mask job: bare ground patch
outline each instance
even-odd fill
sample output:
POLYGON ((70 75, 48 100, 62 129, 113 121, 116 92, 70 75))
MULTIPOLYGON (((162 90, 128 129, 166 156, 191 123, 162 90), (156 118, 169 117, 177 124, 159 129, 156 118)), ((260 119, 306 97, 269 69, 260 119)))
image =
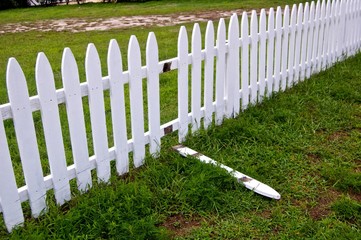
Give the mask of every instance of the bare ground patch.
POLYGON ((183 236, 190 232, 192 229, 200 227, 201 223, 201 221, 198 217, 193 217, 187 218, 181 214, 179 214, 168 217, 164 223, 160 225, 171 231, 176 236, 183 236))

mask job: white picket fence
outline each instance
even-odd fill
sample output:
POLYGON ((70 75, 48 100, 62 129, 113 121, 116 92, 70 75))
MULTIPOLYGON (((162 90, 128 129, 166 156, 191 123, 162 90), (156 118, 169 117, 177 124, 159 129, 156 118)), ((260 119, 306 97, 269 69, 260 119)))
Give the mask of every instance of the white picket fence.
POLYGON ((205 38, 205 50, 201 49, 201 32, 198 24, 194 25, 191 43, 191 54, 188 50, 188 38, 185 26, 181 27, 178 40, 178 57, 159 62, 157 41, 153 33, 149 34, 146 51, 146 66, 142 66, 140 49, 136 36, 131 37, 128 49, 128 71, 123 70, 120 50, 115 40, 110 41, 107 63, 109 76, 102 77, 99 57, 95 45, 89 44, 86 55, 86 82, 80 84, 77 64, 69 47, 64 50, 61 70, 64 89, 55 89, 53 71, 44 53, 39 53, 36 64, 36 80, 38 96, 29 97, 26 80, 20 65, 13 57, 9 60, 7 72, 7 83, 9 103, 0 106, 1 117, 0 126, 0 206, 8 231, 25 221, 21 203, 29 200, 33 217, 38 217, 46 208, 46 192, 52 188, 59 206, 71 198, 70 180, 76 178, 79 191, 85 191, 92 186, 91 170, 96 168, 98 181, 107 182, 110 177, 110 161, 115 160, 118 174, 123 174, 129 171, 129 152, 133 153, 134 168, 142 165, 146 154, 146 145, 149 144, 150 153, 156 156, 161 146, 161 138, 167 134, 178 130, 179 142, 183 141, 188 133, 188 126, 192 125, 192 133, 201 127, 202 118, 204 127, 208 128, 212 122, 213 114, 217 125, 221 124, 223 119, 237 116, 243 110, 275 92, 282 91, 331 66, 336 62, 354 54, 359 51, 361 44, 361 0, 333 0, 295 6, 291 9, 287 6, 282 10, 279 6, 276 12, 271 8, 267 13, 263 8, 258 16, 254 10, 250 17, 243 13, 240 25, 237 15, 233 15, 230 20, 227 38, 225 22, 222 18, 218 25, 216 40, 212 21, 208 21, 205 38), (159 74, 177 69, 178 73, 178 118, 160 126, 160 115, 159 74), (7 119, 13 119, 26 185, 18 188, 16 182, 3 122, 7 119), (32 113, 40 109, 51 174, 44 177, 41 165, 32 113), (65 103, 66 107, 74 164, 67 167, 58 107, 60 103, 65 103), (89 96, 89 102, 92 134, 95 156, 89 156, 82 103, 83 96, 89 96), (112 123, 115 146, 109 148, 108 144, 103 91, 110 89, 112 123), (129 84, 132 140, 127 138, 124 84, 129 84), (143 83, 147 86, 148 119, 149 131, 144 132, 143 83), (191 77, 191 113, 188 112, 188 82, 191 77), (201 82, 204 78, 204 106, 201 108, 201 82), (191 66, 191 75, 187 76, 189 65, 191 66), (204 71, 202 74, 202 61, 204 61, 204 71))

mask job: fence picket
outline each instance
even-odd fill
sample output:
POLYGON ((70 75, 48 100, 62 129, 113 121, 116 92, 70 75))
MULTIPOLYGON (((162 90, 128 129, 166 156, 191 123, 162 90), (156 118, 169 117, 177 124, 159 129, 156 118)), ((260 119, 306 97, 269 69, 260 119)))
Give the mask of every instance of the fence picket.
POLYGON ((268 97, 272 95, 273 89, 273 72, 274 52, 274 9, 270 8, 268 15, 268 35, 267 54, 267 93, 268 97))
POLYGON ((281 72, 282 70, 281 85, 281 89, 283 92, 286 88, 287 84, 287 60, 289 44, 289 6, 287 5, 284 10, 283 27, 283 31, 282 50, 282 55, 281 59, 282 63, 281 72))
POLYGON ((118 43, 114 39, 110 41, 108 52, 108 59, 107 57, 109 80, 110 88, 111 112, 112 116, 113 132, 114 141, 116 156, 116 167, 118 175, 122 175, 129 172, 129 167, 128 148, 127 141, 126 118, 125 108, 124 89, 124 81, 122 69, 122 61, 121 54, 118 43))
POLYGON ((150 154, 157 156, 160 152, 160 147, 161 143, 160 136, 160 114, 159 77, 158 65, 159 61, 158 50, 158 44, 155 35, 152 31, 148 36, 146 51, 147 73, 147 85, 148 107, 148 112, 150 147, 150 154))
POLYGON ((303 5, 304 4, 300 3, 298 9, 297 21, 296 30, 296 39, 295 54, 295 58, 294 62, 295 66, 294 69, 295 73, 294 82, 297 84, 299 80, 300 72, 300 63, 301 47, 302 35, 303 9, 303 5))
POLYGON ((248 20, 247 12, 243 12, 242 16, 241 25, 241 36, 242 40, 241 45, 242 56, 241 67, 241 77, 242 97, 242 108, 243 110, 247 108, 249 103, 249 35, 248 31, 249 27, 248 20))
POLYGON ((311 74, 312 49, 313 47, 314 27, 315 9, 315 5, 314 1, 312 1, 310 7, 310 12, 308 21, 309 23, 309 28, 307 42, 307 47, 306 66, 306 78, 310 78, 311 74))
POLYGON ((309 22, 309 5, 307 1, 305 4, 303 15, 302 32, 301 52, 301 57, 300 55, 301 60, 300 75, 300 80, 303 81, 304 81, 305 77, 306 66, 307 52, 307 45, 309 22))
POLYGON ((250 35, 251 39, 250 43, 250 50, 251 54, 250 59, 250 84, 251 88, 250 97, 250 103, 252 104, 256 104, 257 100, 258 84, 257 86, 258 74, 258 24, 257 13, 254 9, 252 12, 251 19, 250 35))
POLYGON ((318 44, 318 55, 317 68, 317 72, 319 72, 322 70, 323 54, 323 42, 324 34, 325 16, 326 12, 325 5, 325 0, 322 0, 320 14, 320 26, 318 44))
POLYGON ((186 28, 182 26, 179 33, 178 40, 178 109, 179 127, 178 131, 179 137, 179 142, 183 142, 188 132, 188 38, 186 28))
MULTIPOLYGON (((1 168, 0 181, 0 196, 1 204, 4 220, 6 226, 8 231, 11 232, 14 227, 20 225, 24 222, 24 218, 20 200, 15 179, 14 170, 12 164, 10 155, 9 148, 4 127, 3 121, 4 120, 0 119, 0 164, 1 168)), ((0 114, 1 116, 1 109, 0 114)))
POLYGON ((330 14, 329 17, 330 17, 329 22, 329 30, 328 49, 328 53, 329 53, 327 61, 328 62, 328 66, 332 66, 334 62, 335 48, 335 42, 336 38, 335 34, 337 34, 332 30, 335 29, 335 21, 337 18, 335 14, 337 5, 336 0, 333 0, 331 4, 330 14))
POLYGON ((313 74, 317 72, 317 68, 319 60, 318 55, 318 51, 319 47, 318 42, 319 44, 318 38, 319 40, 320 19, 320 1, 317 1, 316 6, 315 18, 315 22, 314 26, 315 30, 313 40, 312 59, 312 63, 311 74, 313 74))
POLYGON ((280 89, 280 79, 281 67, 282 39, 282 11, 281 7, 277 7, 276 16, 275 43, 275 50, 274 69, 274 85, 273 92, 278 92, 280 89))
POLYGON ((205 43, 205 50, 206 54, 205 59, 205 68, 204 72, 205 76, 204 77, 205 81, 204 86, 204 106, 205 110, 204 123, 205 130, 209 127, 212 122, 213 107, 213 103, 214 69, 214 28, 213 23, 212 21, 208 21, 206 30, 205 43))
MULTIPOLYGON (((235 117, 239 114, 240 108, 239 91, 240 87, 239 68, 239 24, 237 15, 233 14, 230 21, 229 25, 228 36, 228 52, 226 62, 227 62, 226 67, 226 114, 227 118, 235 117)), ((242 97, 242 103, 243 101, 243 95, 242 97)))
POLYGON ((266 31, 266 21, 267 21, 265 9, 262 9, 260 15, 259 35, 260 39, 259 46, 259 71, 258 75, 259 89, 259 96, 258 101, 260 102, 262 101, 265 94, 265 87, 266 67, 266 36, 267 38, 266 31))
POLYGON ((346 0, 341 0, 340 5, 340 17, 338 31, 341 33, 339 34, 338 35, 338 47, 337 45, 338 53, 338 60, 342 60, 344 56, 345 37, 346 25, 346 0))
POLYGON ((298 5, 294 4, 291 11, 290 26, 289 48, 288 59, 288 80, 287 85, 288 87, 292 87, 294 80, 294 64, 295 56, 294 58, 295 52, 295 47, 296 31, 297 11, 297 6, 298 5))
POLYGON ((328 42, 329 44, 328 36, 329 38, 329 33, 330 7, 330 0, 327 0, 325 11, 325 16, 324 31, 322 55, 322 68, 320 69, 324 70, 327 68, 329 63, 328 62, 329 55, 328 48, 329 50, 328 42))
POLYGON ((201 47, 201 35, 199 25, 200 24, 196 23, 193 28, 192 35, 192 54, 191 81, 192 83, 191 92, 192 90, 191 99, 192 125, 192 132, 197 131, 200 127, 200 121, 201 117, 200 113, 201 103, 201 47))
POLYGON ((145 156, 144 124, 143 95, 142 83, 141 68, 141 57, 139 44, 137 39, 133 34, 130 39, 128 50, 128 58, 129 80, 130 105, 131 111, 131 123, 133 143, 133 156, 134 166, 137 168, 143 165, 145 156))
POLYGON ((57 204, 61 205, 71 199, 71 194, 69 182, 67 175, 67 169, 64 146, 60 122, 60 118, 59 113, 53 72, 49 62, 44 53, 39 53, 36 64, 36 81, 41 109, 42 122, 43 126, 45 139, 52 177, 54 191, 57 204))
POLYGON ((92 180, 90 171, 89 154, 88 150, 85 126, 81 92, 77 65, 74 56, 69 48, 65 48, 63 53, 62 64, 62 74, 65 98, 68 121, 73 156, 76 172, 78 189, 81 191, 86 191, 92 187, 92 180))
POLYGON ((105 115, 104 98, 102 83, 102 79, 101 66, 99 56, 94 44, 89 44, 87 48, 85 63, 86 77, 88 85, 89 101, 90 116, 92 132, 92 136, 96 161, 97 175, 99 182, 108 182, 110 178, 110 162, 108 158, 108 145, 106 123, 105 115))
POLYGON ((33 119, 30 104, 28 90, 24 74, 19 64, 15 58, 10 58, 8 63, 7 74, 6 76, 9 99, 11 106, 16 136, 18 143, 21 160, 22 165, 29 197, 30 205, 33 217, 38 217, 46 208, 46 192, 40 158, 33 119))
POLYGON ((225 77, 226 55, 226 31, 225 22, 223 18, 221 18, 218 25, 216 46, 218 51, 217 50, 216 67, 216 124, 219 125, 223 122, 224 113, 225 107, 224 103, 225 81, 225 77))

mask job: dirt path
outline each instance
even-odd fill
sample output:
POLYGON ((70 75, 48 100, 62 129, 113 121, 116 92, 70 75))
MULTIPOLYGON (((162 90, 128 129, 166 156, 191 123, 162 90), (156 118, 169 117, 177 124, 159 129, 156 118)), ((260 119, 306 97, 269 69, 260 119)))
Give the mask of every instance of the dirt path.
POLYGON ((96 31, 96 30, 101 31, 112 29, 121 29, 135 27, 162 26, 169 26, 191 22, 202 22, 210 20, 217 20, 220 18, 229 18, 234 13, 241 15, 243 11, 241 8, 237 10, 229 11, 206 11, 187 15, 185 14, 158 15, 136 16, 129 16, 100 19, 87 20, 83 19, 68 19, 52 20, 32 22, 27 22, 10 24, 0 25, 0 34, 21 32, 36 31, 48 32, 49 31, 68 31, 73 32, 96 31))

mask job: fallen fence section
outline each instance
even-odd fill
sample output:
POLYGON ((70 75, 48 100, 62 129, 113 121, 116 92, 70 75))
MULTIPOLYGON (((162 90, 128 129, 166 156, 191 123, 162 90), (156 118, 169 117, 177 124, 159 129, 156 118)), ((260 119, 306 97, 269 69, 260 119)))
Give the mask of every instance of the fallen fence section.
POLYGON ((212 21, 208 22, 205 37, 205 50, 201 49, 201 32, 198 24, 194 24, 189 54, 187 30, 181 26, 178 41, 178 57, 159 62, 157 41, 153 33, 149 34, 146 52, 146 66, 141 66, 141 54, 137 37, 131 36, 128 49, 128 71, 122 70, 122 59, 118 44, 115 40, 111 40, 108 53, 108 76, 103 77, 97 50, 93 44, 89 44, 86 55, 86 83, 80 83, 78 69, 74 56, 69 48, 64 49, 61 72, 64 88, 56 90, 54 82, 54 74, 45 54, 39 53, 36 65, 36 79, 38 95, 29 97, 25 76, 18 62, 13 57, 9 61, 6 75, 9 103, 0 106, 0 208, 9 231, 25 222, 21 202, 29 201, 33 217, 38 217, 46 208, 46 192, 52 188, 57 202, 60 206, 71 198, 70 180, 76 178, 78 189, 83 192, 92 187, 91 169, 96 169, 98 181, 107 182, 110 177, 110 161, 115 160, 117 173, 122 174, 129 172, 129 152, 133 153, 134 168, 143 165, 148 143, 150 154, 157 156, 161 146, 161 138, 167 134, 178 130, 179 142, 184 141, 190 124, 192 133, 201 127, 201 119, 205 128, 209 127, 215 114, 215 124, 220 125, 224 118, 236 117, 251 104, 261 102, 264 97, 276 92, 283 91, 342 60, 359 52, 361 41, 361 1, 353 0, 323 0, 284 8, 270 9, 267 13, 263 8, 258 16, 254 10, 250 18, 244 11, 240 23, 237 15, 231 16, 227 37, 224 19, 219 22, 215 40, 215 31, 212 21), (178 118, 160 126, 160 100, 159 75, 172 70, 178 70, 178 118), (4 124, 5 119, 13 120, 26 185, 18 188, 16 182, 4 124), (51 174, 45 178, 41 166, 33 115, 36 111, 40 110, 51 174), (58 104, 65 103, 74 164, 67 167, 58 104), (114 147, 109 147, 105 119, 104 96, 103 91, 110 89, 111 114, 114 143, 114 147), (82 97, 88 97, 89 103, 94 155, 90 156, 87 142, 82 97), (127 126, 124 84, 129 84, 131 123, 127 126), (144 131, 144 111, 148 112, 148 132, 144 131), (191 82, 191 102, 188 102, 188 81, 191 82), (147 90, 147 101, 143 96, 143 83, 147 90), (131 127, 131 140, 127 136, 127 127, 131 127), (204 96, 204 106, 201 106, 201 96, 204 96), (204 79, 204 93, 202 94, 202 79, 204 79), (143 102, 147 103, 148 110, 144 108, 143 102))

